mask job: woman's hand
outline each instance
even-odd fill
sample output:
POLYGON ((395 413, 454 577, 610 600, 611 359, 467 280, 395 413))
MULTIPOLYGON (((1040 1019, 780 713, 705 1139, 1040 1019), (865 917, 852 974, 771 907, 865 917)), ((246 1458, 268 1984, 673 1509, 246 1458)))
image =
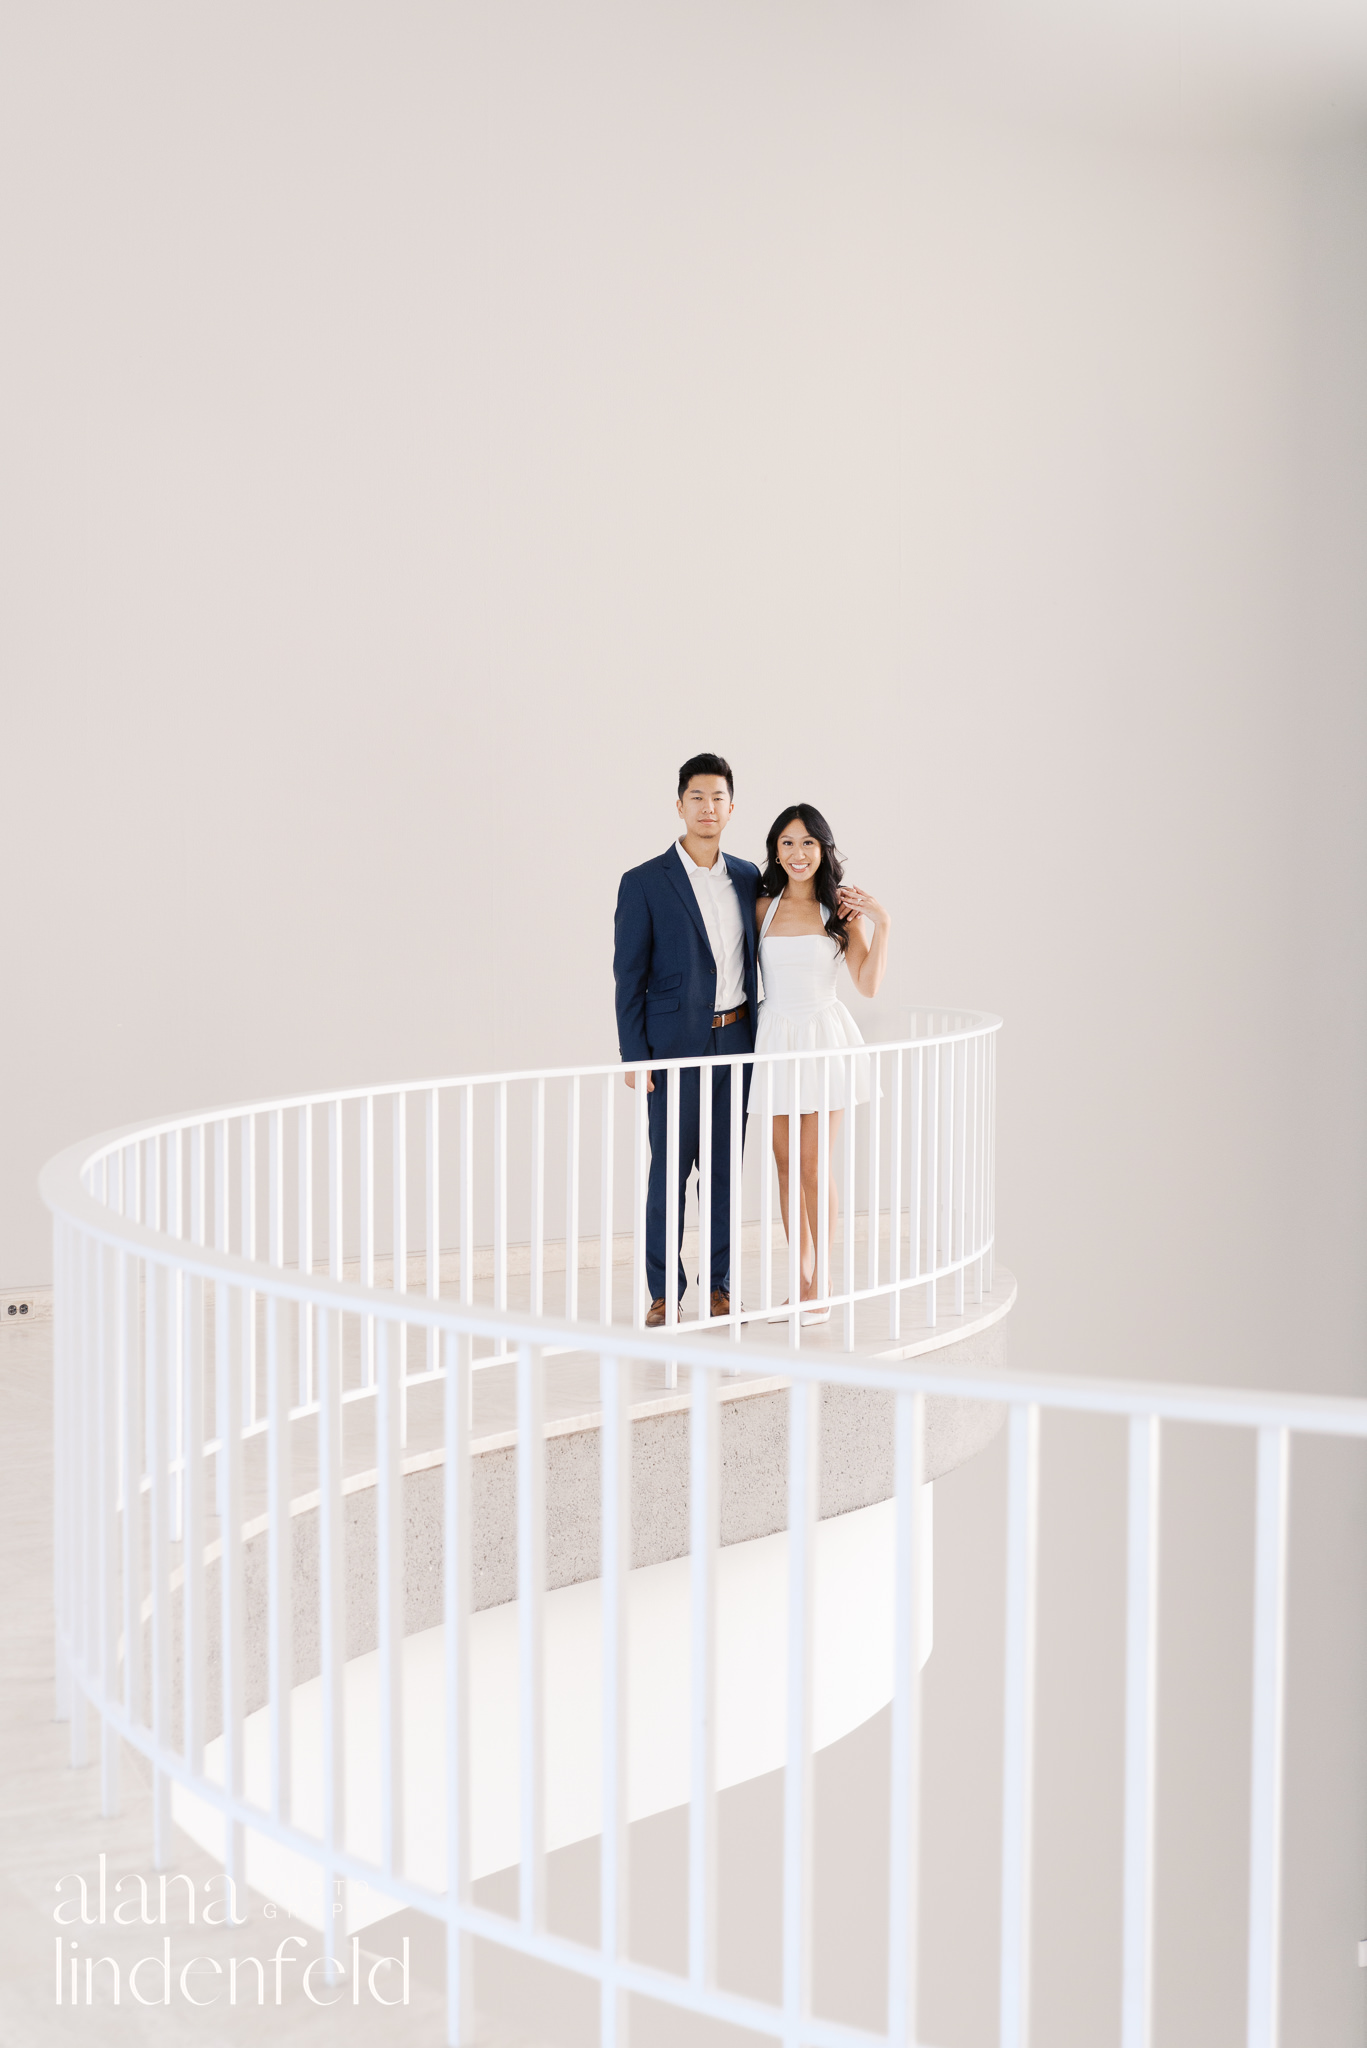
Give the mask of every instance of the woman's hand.
POLYGON ((888 921, 888 914, 879 901, 868 892, 854 885, 840 884, 837 894, 841 917, 847 920, 853 917, 868 917, 876 927, 886 925, 888 921))

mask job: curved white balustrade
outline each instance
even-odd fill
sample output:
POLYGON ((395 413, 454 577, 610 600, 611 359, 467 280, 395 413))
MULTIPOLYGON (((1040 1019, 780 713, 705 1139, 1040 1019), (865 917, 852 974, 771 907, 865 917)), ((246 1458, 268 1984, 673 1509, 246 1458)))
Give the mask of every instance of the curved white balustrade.
MULTIPOLYGON (((241 1882, 248 1836, 293 1884, 347 1882, 358 1918, 396 1899, 446 1923, 451 2041, 462 2038, 473 1934, 596 1979, 608 2048, 629 1992, 810 2048, 905 2048, 915 2038, 920 1657, 928 1626, 924 1406, 939 1397, 1003 1404, 1009 1412, 1001 1937, 1002 2041, 1023 2042, 1028 2018, 1039 1416, 1045 1407, 1128 1419, 1129 1447, 1122 2048, 1151 2042, 1160 1440, 1167 1419, 1254 1431, 1258 1448, 1248 1944, 1249 2039, 1270 2048, 1276 2037, 1290 1434, 1367 1435, 1367 1402, 947 1367, 926 1328, 992 1292, 996 1019, 936 1017, 922 1036, 871 1050, 881 1089, 833 1147, 843 1223, 818 1235, 817 1287, 832 1321, 812 1329, 787 1310, 785 1347, 765 1341, 789 1275, 773 1199, 762 1070, 744 1171, 732 1146, 740 1270, 729 1317, 644 1329, 645 1104, 614 1068, 460 1080, 237 1107, 121 1132, 61 1154, 42 1177, 55 1222, 56 1621, 59 1700, 79 1766, 98 1715, 103 1806, 116 1811, 122 1741, 152 1762, 156 1859, 168 1860, 172 1787, 184 1817, 217 1815, 227 1868, 241 1882), (813 2014, 807 1992, 811 1754, 889 1695, 892 1732, 887 2033, 872 2035, 813 2014), (784 1764, 783 1995, 773 2004, 717 1986, 713 1874, 718 1786, 784 1764), (689 1969, 682 1977, 636 1962, 625 1943, 624 1848, 629 1815, 684 1796, 689 1808, 689 1969), (746 1373, 785 1391, 786 1531, 720 1546, 722 1409, 747 1394, 746 1373), (688 1407, 688 1538, 656 1566, 630 1570, 633 1450, 643 1414, 688 1407), (862 1393, 883 1399, 892 1441, 888 1501, 822 1522, 821 1406, 862 1393), (593 1401, 595 1542, 570 1570, 547 1534, 547 1464, 565 1388, 581 1410, 587 1372, 593 1401), (516 1576, 476 1611, 473 1431, 515 1447, 516 1576), (547 1845, 600 1833, 600 1940, 574 1943, 545 1928, 547 1845), (405 1486, 438 1487, 441 1629, 406 1628, 405 1600, 434 1559, 405 1557, 405 1486), (763 1699, 738 1711, 733 1581, 764 1557, 768 1576, 740 1626, 766 1615, 763 1699), (362 1493, 373 1512, 367 1643, 349 1644, 359 1593, 346 1577, 346 1530, 362 1493), (865 1656, 828 1651, 831 1557, 846 1546, 835 1605, 857 1584, 866 1601, 865 1656), (475 1905, 473 1875, 513 1855, 520 1871, 516 1919, 475 1905), (438 1745, 445 1799, 417 1809, 410 1794, 438 1745), (671 1653, 647 1679, 642 1644, 664 1616, 671 1653), (482 1808, 470 1774, 477 1740, 496 1787, 482 1808), (307 1523, 315 1578, 289 1568, 307 1523), (548 1560, 578 1583, 548 1591, 548 1560), (498 1758, 480 1716, 501 1722, 498 1758), (560 1615, 592 1617, 565 1639, 560 1615)), ((707 1207, 684 1248, 690 1271, 709 1271, 707 1207)))
MULTIPOLYGON (((800 1321, 770 1163, 772 1060, 756 1060, 744 1160, 738 1087, 732 1086, 732 1307, 645 1330, 646 1089, 626 1094, 621 1067, 477 1077, 247 1105, 151 1124, 69 1150, 46 1169, 42 1189, 57 1222, 58 1661, 75 1762, 85 1760, 88 1704, 100 1715, 104 1806, 115 1808, 121 1740, 152 1760, 156 1857, 167 1858, 172 1810, 245 1876, 303 1904, 348 1879, 354 1925, 400 1900, 443 1917, 451 1934, 453 2035, 459 2029, 461 1936, 474 1932, 566 1959, 542 1926, 546 1848, 601 1833, 605 1914, 601 1946, 573 1955, 615 1995, 657 1980, 622 1951, 618 1871, 627 1818, 687 1799, 692 1810, 694 1965, 686 1984, 661 1979, 672 2000, 780 2030, 787 2023, 714 1985, 704 1883, 718 1788, 834 1740, 891 1698, 905 1726, 930 1630, 928 1488, 922 1487, 921 1397, 878 1354, 991 1290, 996 1019, 936 1013, 903 1043, 869 1048, 875 1096, 839 1133, 820 1114, 821 1150, 841 1186, 843 1224, 818 1230, 815 1306, 834 1311, 824 1327, 800 1321), (786 1532, 720 1548, 720 1380, 790 1386, 786 1532), (689 1555, 629 1571, 626 1503, 640 1395, 675 1387, 689 1373, 689 1555), (600 1472, 599 1555, 581 1583, 547 1590, 545 1425, 568 1385, 582 1408, 584 1372, 594 1380, 600 1472), (823 1384, 896 1394, 896 1493, 887 1503, 819 1523, 818 1406, 823 1384), (517 1599, 473 1611, 471 1433, 502 1401, 517 1444, 517 1599), (442 1470, 443 1626, 405 1635, 404 1485, 417 1466, 442 1470), (356 1484, 375 1497, 373 1649, 348 1656, 347 1503, 356 1484), (293 1548, 301 1494, 317 1495, 317 1614, 297 1612, 293 1548), (510 1860, 520 1864, 522 1915, 512 1924, 471 1904, 473 1878, 510 1860), (250 1605, 245 1561, 264 1530, 266 1602, 250 1605), (418 1810, 404 1788, 431 1781, 447 1796, 418 1810), (775 1317, 786 1323, 786 1350, 765 1342, 775 1317)), ((663 1061, 671 1186, 684 1070, 725 1063, 663 1061)), ((708 1188, 684 1244, 691 1271, 710 1270, 708 1188)), ((790 1821, 801 1830, 802 1771, 790 1791, 790 1821)), ((702 1089, 704 1147, 713 1090, 702 1089)))

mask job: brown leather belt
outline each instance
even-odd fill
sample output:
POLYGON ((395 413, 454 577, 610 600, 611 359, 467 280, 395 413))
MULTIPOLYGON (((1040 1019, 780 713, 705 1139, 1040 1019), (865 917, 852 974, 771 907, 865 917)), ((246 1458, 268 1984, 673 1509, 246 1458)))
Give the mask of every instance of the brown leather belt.
POLYGON ((726 1012, 714 1013, 712 1019, 712 1029, 717 1030, 725 1027, 746 1017, 748 1013, 748 1000, 734 1009, 726 1012))

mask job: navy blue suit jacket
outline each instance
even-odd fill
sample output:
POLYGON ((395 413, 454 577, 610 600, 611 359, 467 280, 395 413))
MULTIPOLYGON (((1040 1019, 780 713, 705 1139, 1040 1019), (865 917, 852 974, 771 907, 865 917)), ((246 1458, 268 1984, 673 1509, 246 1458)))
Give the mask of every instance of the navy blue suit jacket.
MULTIPOLYGON (((717 990, 716 968, 706 927, 691 883, 673 843, 667 852, 628 871, 622 877, 616 906, 614 967, 620 1059, 626 1064, 638 1063, 653 1055, 661 1058, 708 1054, 717 990)), ((751 862, 722 854, 738 897, 745 943, 745 986, 752 1024, 757 1010, 757 949, 755 910, 760 878, 758 868, 751 862)))

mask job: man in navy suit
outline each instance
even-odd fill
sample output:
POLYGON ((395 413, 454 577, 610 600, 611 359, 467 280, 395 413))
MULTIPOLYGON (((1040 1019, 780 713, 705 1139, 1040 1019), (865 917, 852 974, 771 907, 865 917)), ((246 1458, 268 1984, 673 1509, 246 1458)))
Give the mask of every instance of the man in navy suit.
MULTIPOLYGON (((685 830, 668 851, 623 874, 616 903, 614 964, 619 1051, 623 1063, 644 1064, 649 1058, 737 1056, 753 1050, 757 997, 756 901, 760 876, 755 864, 720 854, 720 839, 733 811, 733 772, 722 757, 704 752, 685 762, 679 772, 677 808, 685 830)), ((678 1168, 678 1222, 681 1241, 686 1183, 695 1165, 711 1175, 711 1314, 727 1315, 730 1305, 730 1068, 721 1066, 707 1073, 712 1092, 712 1158, 699 1163, 700 1119, 699 1069, 680 1072, 678 1168)), ((647 1075, 650 1160, 646 1226, 646 1269, 651 1298, 646 1324, 656 1328, 666 1321, 666 1260, 677 1263, 677 1299, 683 1299, 687 1282, 679 1244, 666 1248, 666 1072, 647 1075)), ((748 1098, 751 1067, 743 1068, 743 1096, 748 1098)))

